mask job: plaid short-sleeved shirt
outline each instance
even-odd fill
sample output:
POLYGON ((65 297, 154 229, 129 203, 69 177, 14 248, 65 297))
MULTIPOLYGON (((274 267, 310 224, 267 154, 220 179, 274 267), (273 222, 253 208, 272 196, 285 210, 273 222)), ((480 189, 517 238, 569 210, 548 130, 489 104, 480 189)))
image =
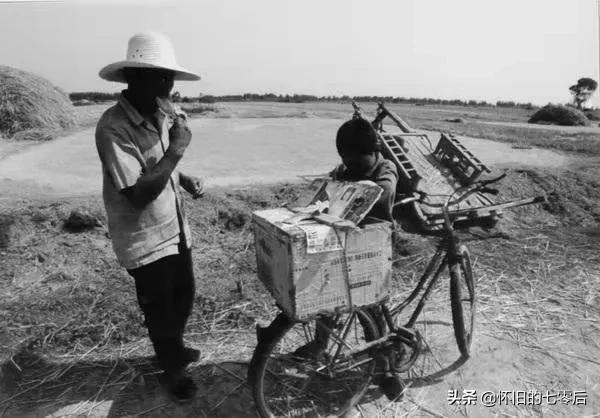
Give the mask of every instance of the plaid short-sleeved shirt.
POLYGON ((134 269, 150 263, 166 256, 178 253, 178 246, 182 238, 186 247, 191 247, 191 236, 181 199, 179 183, 179 172, 174 170, 167 185, 157 198, 141 209, 135 208, 121 191, 135 184, 140 176, 149 170, 160 161, 169 144, 167 118, 157 115, 161 127, 160 131, 149 121, 142 117, 122 94, 117 104, 107 110, 99 120, 96 130, 96 146, 102 164, 103 180, 103 198, 108 220, 108 227, 115 253, 120 264, 127 269, 134 269))

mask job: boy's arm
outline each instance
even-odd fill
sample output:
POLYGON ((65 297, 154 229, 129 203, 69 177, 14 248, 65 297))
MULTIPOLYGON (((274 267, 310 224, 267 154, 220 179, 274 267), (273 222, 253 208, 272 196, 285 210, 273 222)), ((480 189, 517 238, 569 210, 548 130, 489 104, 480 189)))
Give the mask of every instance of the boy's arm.
POLYGON ((380 172, 374 182, 383 189, 383 192, 379 199, 375 204, 370 213, 371 216, 381 219, 392 221, 392 212, 394 204, 396 192, 396 188, 398 180, 398 176, 396 168, 391 162, 390 164, 386 164, 385 168, 380 172))

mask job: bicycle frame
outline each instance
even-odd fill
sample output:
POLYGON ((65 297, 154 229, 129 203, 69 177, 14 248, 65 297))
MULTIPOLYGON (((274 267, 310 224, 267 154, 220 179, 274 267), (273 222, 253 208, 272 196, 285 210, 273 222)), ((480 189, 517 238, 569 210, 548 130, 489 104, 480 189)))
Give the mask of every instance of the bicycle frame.
MULTIPOLYGON (((460 203, 473 193, 484 188, 484 186, 500 180, 504 175, 495 179, 478 182, 459 188, 449 196, 443 206, 444 224, 444 234, 417 285, 406 299, 391 308, 384 302, 378 304, 381 308, 389 332, 380 338, 373 341, 363 343, 356 347, 352 347, 346 340, 351 325, 357 315, 356 310, 365 308, 352 308, 339 333, 324 325, 329 334, 331 339, 337 343, 337 347, 327 363, 318 369, 319 373, 326 369, 328 376, 333 378, 336 372, 342 372, 357 367, 374 360, 372 356, 348 365, 355 356, 363 354, 374 348, 380 348, 392 340, 408 344, 413 344, 418 333, 414 330, 414 326, 440 277, 445 268, 460 261, 459 249, 460 245, 460 240, 453 227, 453 221, 449 214, 449 206, 460 203), (416 299, 422 292, 422 295, 407 323, 402 326, 395 325, 395 317, 416 299), (342 346, 344 346, 349 350, 342 353, 342 346), (458 194, 458 198, 451 200, 458 194)), ((419 198, 411 197, 400 202, 406 204, 419 198)), ((305 333, 310 337, 310 330, 305 329, 305 333)), ((339 314, 335 319, 339 319, 339 314)))
MULTIPOLYGON (((356 316, 357 308, 353 308, 343 324, 342 330, 339 334, 325 325, 331 339, 337 342, 337 347, 327 364, 321 367, 318 371, 328 369, 330 378, 337 372, 345 371, 362 365, 374 359, 368 358, 339 370, 335 367, 339 360, 350 361, 352 357, 366 352, 372 348, 379 347, 393 339, 404 339, 409 344, 414 341, 414 326, 442 273, 447 266, 459 261, 460 256, 458 250, 460 243, 459 238, 453 227, 453 223, 448 214, 448 205, 459 203, 477 189, 470 185, 457 189, 455 193, 448 197, 443 209, 444 217, 444 234, 425 270, 411 294, 403 301, 391 308, 384 302, 380 304, 387 328, 390 332, 378 339, 353 347, 348 344, 345 339, 352 323, 356 316), (404 326, 395 326, 395 317, 416 299, 422 292, 422 295, 409 320, 404 326), (464 192, 459 198, 452 202, 453 195, 464 192), (349 349, 340 356, 343 346, 349 349)), ((407 203, 414 199, 408 198, 407 203)), ((309 334, 308 330, 304 331, 309 334)))
POLYGON ((335 351, 325 366, 320 367, 318 372, 328 368, 330 376, 336 372, 342 372, 352 368, 358 367, 374 359, 369 358, 338 370, 339 361, 349 361, 354 356, 363 354, 372 348, 380 346, 392 339, 400 338, 404 343, 412 343, 414 335, 412 329, 424 307, 433 289, 437 283, 443 271, 448 266, 449 253, 458 247, 457 243, 447 243, 457 238, 444 237, 438 246, 437 250, 415 288, 407 298, 402 302, 390 309, 386 303, 380 303, 385 322, 390 332, 376 340, 361 344, 355 347, 352 346, 345 340, 353 320, 356 318, 356 311, 361 308, 352 309, 345 321, 339 333, 325 326, 330 335, 331 339, 337 343, 335 351), (403 309, 415 300, 425 287, 424 291, 408 322, 403 326, 395 326, 394 319, 403 309), (348 351, 342 353, 342 346, 346 347, 348 351))

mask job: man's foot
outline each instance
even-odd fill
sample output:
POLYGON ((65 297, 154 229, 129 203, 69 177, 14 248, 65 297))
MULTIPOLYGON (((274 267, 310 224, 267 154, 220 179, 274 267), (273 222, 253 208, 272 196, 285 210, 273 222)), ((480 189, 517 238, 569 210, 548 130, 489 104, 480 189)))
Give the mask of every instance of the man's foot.
POLYGON ((200 357, 200 350, 195 349, 190 347, 185 347, 184 350, 184 357, 186 364, 186 365, 198 361, 200 357))
POLYGON ((198 388, 192 379, 188 376, 182 373, 174 374, 169 374, 164 372, 159 379, 164 386, 171 397, 178 402, 190 402, 194 397, 198 388))

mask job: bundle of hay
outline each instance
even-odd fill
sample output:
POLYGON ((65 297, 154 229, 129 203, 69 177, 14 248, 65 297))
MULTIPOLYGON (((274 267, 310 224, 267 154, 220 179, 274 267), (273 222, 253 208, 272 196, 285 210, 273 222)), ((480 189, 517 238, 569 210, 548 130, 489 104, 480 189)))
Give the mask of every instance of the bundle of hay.
POLYGON ((74 109, 68 97, 64 92, 53 85, 47 80, 34 74, 6 66, 0 66, 0 135, 10 137, 20 132, 22 133, 15 139, 47 139, 53 137, 47 133, 59 131, 74 125, 75 121, 74 109))
POLYGON ((553 124, 565 126, 589 126, 590 122, 587 118, 584 113, 574 108, 566 106, 549 104, 540 109, 532 115, 528 122, 530 123, 553 124))

